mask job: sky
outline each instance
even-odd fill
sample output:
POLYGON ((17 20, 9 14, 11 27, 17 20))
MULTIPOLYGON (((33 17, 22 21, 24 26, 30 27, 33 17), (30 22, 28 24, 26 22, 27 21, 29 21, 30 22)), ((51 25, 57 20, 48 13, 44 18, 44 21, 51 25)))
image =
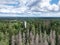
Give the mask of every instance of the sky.
POLYGON ((51 3, 49 4, 58 4, 59 0, 53 0, 49 2, 51 3))
POLYGON ((60 9, 60 0, 42 0, 38 3, 40 4, 36 4, 39 6, 36 7, 35 5, 35 9, 33 7, 32 10, 33 10, 37 9, 37 7, 39 11, 59 11, 60 9))
MULTIPOLYGON (((0 0, 0 12, 7 13, 28 13, 26 12, 31 13, 29 12, 33 13, 32 12, 38 13, 37 12, 60 12, 60 0, 0 0), (4 11, 3 12, 3 10, 4 10, 4 11)), ((55 13, 51 13, 53 14, 55 13)), ((44 14, 45 14, 46 13, 44 13, 44 14)))

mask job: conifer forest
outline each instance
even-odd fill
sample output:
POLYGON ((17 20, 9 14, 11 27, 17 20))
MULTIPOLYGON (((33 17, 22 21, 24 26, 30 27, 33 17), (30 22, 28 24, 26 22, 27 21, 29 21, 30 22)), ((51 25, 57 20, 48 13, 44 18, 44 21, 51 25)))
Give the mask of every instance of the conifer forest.
POLYGON ((60 45, 60 20, 58 19, 48 19, 50 20, 46 19, 41 19, 37 20, 25 20, 27 21, 23 20, 0 20, 0 45, 60 45))

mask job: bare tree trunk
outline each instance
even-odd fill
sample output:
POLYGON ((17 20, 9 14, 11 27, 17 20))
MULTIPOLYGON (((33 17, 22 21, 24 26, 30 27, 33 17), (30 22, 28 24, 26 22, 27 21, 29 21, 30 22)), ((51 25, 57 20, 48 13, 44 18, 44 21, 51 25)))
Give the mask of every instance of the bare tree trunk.
POLYGON ((24 27, 27 28, 27 23, 28 22, 24 21, 24 27))
POLYGON ((56 39, 55 31, 53 31, 53 33, 51 34, 53 34, 52 38, 53 38, 54 45, 56 44, 55 37, 56 39))
POLYGON ((40 31, 40 44, 38 45, 43 45, 43 39, 41 29, 40 31))
POLYGON ((50 35, 50 39, 51 45, 55 45, 55 31, 52 31, 51 29, 50 35))
POLYGON ((18 45, 18 35, 16 35, 15 38, 15 45, 18 45))
POLYGON ((38 43, 38 39, 39 35, 37 33, 36 36, 36 45, 40 45, 38 43))
POLYGON ((29 29, 27 29, 27 45, 29 45, 29 29))
POLYGON ((60 45, 60 35, 58 35, 58 45, 60 45))
POLYGON ((32 32, 30 32, 30 45, 34 45, 34 34, 33 36, 32 32))
POLYGON ((27 23, 28 22, 24 21, 24 26, 25 32, 23 34, 24 41, 24 45, 27 45, 27 23))
POLYGON ((21 32, 19 30, 18 37, 18 45, 22 45, 22 39, 21 32))
POLYGON ((23 41, 22 39, 23 44, 21 45, 25 45, 25 33, 23 31, 23 41))
POLYGON ((15 45, 15 39, 14 35, 12 35, 11 40, 11 45, 15 45))
POLYGON ((45 30, 44 32, 44 45, 48 45, 47 39, 47 35, 45 30))

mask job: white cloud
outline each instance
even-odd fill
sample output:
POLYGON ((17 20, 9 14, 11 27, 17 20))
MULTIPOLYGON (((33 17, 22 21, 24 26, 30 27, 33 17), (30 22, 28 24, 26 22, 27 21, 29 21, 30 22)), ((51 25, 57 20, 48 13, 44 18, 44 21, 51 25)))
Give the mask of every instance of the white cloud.
MULTIPOLYGON (((40 1, 36 0, 19 0, 20 4, 18 5, 21 5, 17 8, 13 7, 15 6, 11 6, 3 5, 3 4, 8 3, 6 4, 10 3, 5 1, 5 3, 3 1, 1 4, 1 0, 0 3, 0 12, 15 13, 22 13, 30 11, 29 10, 29 8, 32 8, 30 10, 31 12, 36 11, 43 11, 47 12, 52 11, 59 11, 60 9, 60 0, 57 5, 55 4, 51 5, 50 2, 52 0, 38 0, 40 1), (31 7, 27 6, 27 5, 31 5, 37 1, 38 2, 37 5, 35 5, 31 7), (4 10, 4 11, 3 12, 3 10, 4 10)), ((13 2, 15 5, 16 1, 15 2, 11 1, 10 0, 11 5, 13 2)))
POLYGON ((17 0, 0 0, 0 5, 3 4, 15 4, 17 0))
POLYGON ((59 11, 59 6, 55 4, 52 5, 52 10, 57 11, 59 11))
POLYGON ((27 0, 27 4, 25 5, 29 6, 38 1, 39 0, 27 0))
POLYGON ((9 8, 7 9, 12 8, 16 7, 14 6, 12 6, 16 4, 17 6, 18 2, 17 0, 0 0, 0 9, 3 9, 1 8, 5 9, 9 8))
POLYGON ((25 5, 27 1, 28 0, 19 0, 20 4, 20 6, 25 6, 25 5))
POLYGON ((5 5, 5 4, 9 4, 9 3, 12 4, 12 3, 15 4, 16 3, 16 1, 15 2, 11 0, 10 3, 9 0, 8 0, 8 3, 7 0, 5 1, 5 0, 0 1, 0 12, 3 12, 3 13, 24 13, 25 12, 28 11, 28 7, 24 5, 27 3, 27 0, 24 1, 24 0, 19 0, 20 3, 19 3, 19 7, 17 8, 13 6, 5 5), (2 1, 3 1, 3 2, 2 1), (1 2, 2 2, 2 3, 1 2), (3 11, 4 10, 4 11, 3 11))
MULTIPOLYGON (((27 3, 27 5, 30 5, 35 2, 36 0, 31 0, 31 1, 30 0, 27 1, 27 0, 24 1, 22 0, 20 2, 21 3, 21 6, 17 8, 14 7, 14 6, 0 5, 0 12, 3 12, 3 13, 24 13, 27 12, 31 14, 25 14, 22 16, 22 15, 20 15, 18 17, 20 16, 23 17, 24 16, 24 17, 29 17, 29 16, 33 17, 32 16, 35 16, 35 17, 60 17, 60 12, 57 13, 57 12, 55 13, 54 12, 49 12, 49 11, 59 11, 60 10, 60 0, 57 5, 56 4, 51 5, 49 2, 52 0, 41 0, 37 5, 31 7, 31 9, 30 12, 28 12, 29 10, 28 10, 30 7, 25 6, 26 3, 27 3), (36 12, 33 12, 33 9, 34 11, 40 11, 40 12, 37 13, 36 12), (44 12, 41 12, 41 11, 46 11, 47 13, 44 12), (26 15, 29 15, 29 16, 26 15), (30 1, 30 2, 29 1, 30 1), (28 3, 27 3, 28 2, 28 3), (31 13, 32 13, 32 14, 31 13)), ((11 16, 12 18, 13 14, 11 15, 9 14, 6 15, 6 16, 8 15, 11 16)), ((0 15, 0 16, 5 16, 5 14, 4 15, 0 15)), ((14 15, 16 17, 17 15, 14 15)))
POLYGON ((31 10, 36 10, 36 8, 35 7, 38 7, 39 9, 39 11, 59 11, 60 9, 60 2, 59 0, 58 4, 52 4, 51 6, 50 1, 52 0, 41 0, 38 4, 38 5, 34 7, 35 8, 31 7, 34 9, 31 10))

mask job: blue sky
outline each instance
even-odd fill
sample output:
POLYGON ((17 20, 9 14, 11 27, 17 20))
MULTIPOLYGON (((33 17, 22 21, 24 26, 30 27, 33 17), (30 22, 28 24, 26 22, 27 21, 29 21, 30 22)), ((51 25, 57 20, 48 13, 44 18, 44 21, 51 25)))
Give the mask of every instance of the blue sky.
POLYGON ((49 3, 53 4, 57 4, 59 1, 60 0, 53 0, 49 3))

